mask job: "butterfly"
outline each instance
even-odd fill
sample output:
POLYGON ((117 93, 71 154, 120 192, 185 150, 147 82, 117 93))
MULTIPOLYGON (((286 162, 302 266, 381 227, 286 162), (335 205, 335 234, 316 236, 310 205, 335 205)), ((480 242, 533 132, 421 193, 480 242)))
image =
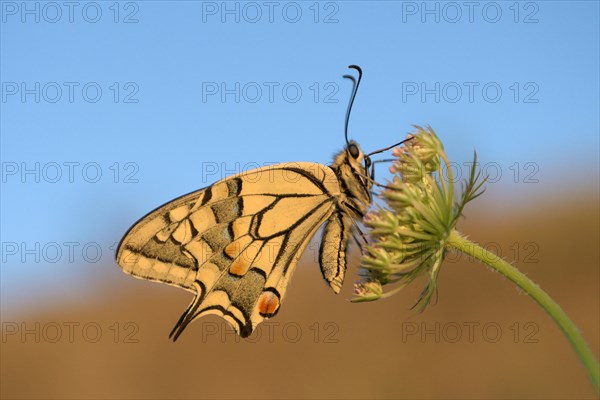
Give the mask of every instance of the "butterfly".
POLYGON ((346 147, 335 156, 331 166, 309 162, 283 163, 248 171, 222 179, 212 185, 175 199, 152 211, 135 223, 124 236, 117 249, 116 260, 123 271, 136 277, 180 287, 193 293, 194 299, 179 319, 169 336, 175 341, 191 322, 204 315, 215 314, 225 319, 241 337, 248 337, 259 323, 277 314, 299 258, 320 226, 324 226, 319 252, 319 261, 324 280, 336 294, 340 292, 346 271, 346 256, 351 237, 359 243, 357 232, 366 240, 357 224, 361 222, 371 204, 375 168, 369 156, 390 149, 401 143, 365 155, 356 142, 348 140, 348 120, 362 75, 361 67, 351 64, 350 69, 358 70, 358 82, 353 75, 343 75, 354 83, 345 120, 346 147))

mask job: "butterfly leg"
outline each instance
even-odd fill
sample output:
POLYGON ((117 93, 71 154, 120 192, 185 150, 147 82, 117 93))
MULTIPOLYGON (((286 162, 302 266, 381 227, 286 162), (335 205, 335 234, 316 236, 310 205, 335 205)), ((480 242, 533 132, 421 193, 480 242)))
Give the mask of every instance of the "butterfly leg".
MULTIPOLYGON (((361 243, 353 232, 352 236, 355 242, 361 250, 361 254, 364 254, 365 250, 363 244, 368 246, 368 241, 366 236, 360 228, 356 221, 353 221, 352 224, 356 232, 358 232, 361 238, 363 243, 361 243)), ((355 214, 356 218, 362 220, 364 214, 360 211, 353 205, 347 202, 343 202, 342 204, 345 210, 349 213, 351 212, 355 214)))
POLYGON ((359 225, 355 223, 354 226, 356 230, 359 234, 361 239, 362 239, 362 243, 358 241, 358 240, 355 235, 354 238, 362 253, 363 249, 363 244, 366 245, 368 245, 368 240, 366 236, 362 230, 360 229, 359 225))

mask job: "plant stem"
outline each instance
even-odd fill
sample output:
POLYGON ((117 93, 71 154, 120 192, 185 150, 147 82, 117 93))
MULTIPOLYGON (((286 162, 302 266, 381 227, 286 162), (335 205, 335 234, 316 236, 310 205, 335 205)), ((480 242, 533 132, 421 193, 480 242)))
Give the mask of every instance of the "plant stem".
POLYGON ((543 290, 515 267, 502 259, 461 235, 458 231, 454 230, 450 234, 447 241, 447 246, 455 248, 479 260, 508 278, 538 303, 554 320, 561 329, 568 339, 576 352, 591 378, 597 392, 600 393, 600 368, 591 350, 586 343, 583 337, 577 328, 558 304, 543 290))

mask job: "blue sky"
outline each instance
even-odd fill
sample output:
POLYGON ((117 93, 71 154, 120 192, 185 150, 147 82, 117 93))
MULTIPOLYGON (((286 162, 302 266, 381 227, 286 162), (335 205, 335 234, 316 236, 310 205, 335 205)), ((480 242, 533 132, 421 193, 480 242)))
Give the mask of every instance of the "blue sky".
MULTIPOLYGON (((548 195, 559 187, 598 187, 599 109, 599 3, 595 1, 461 2, 340 1, 336 2, 199 2, 195 1, 75 2, 72 8, 59 3, 2 1, 1 6, 0 46, 2 195, 2 309, 14 306, 31 288, 44 286, 49 296, 64 297, 66 284, 76 278, 80 282, 112 262, 111 246, 139 216, 170 199, 209 184, 227 174, 274 162, 307 161, 330 163, 332 154, 343 147, 343 121, 351 84, 342 78, 349 64, 360 64, 366 72, 351 117, 350 134, 367 152, 400 141, 413 124, 431 125, 439 134, 456 165, 470 161, 475 148, 488 173, 501 172, 490 193, 522 200, 548 195), (96 243, 103 253, 96 261, 96 243)), ((388 175, 383 167, 377 174, 383 181, 388 175)))

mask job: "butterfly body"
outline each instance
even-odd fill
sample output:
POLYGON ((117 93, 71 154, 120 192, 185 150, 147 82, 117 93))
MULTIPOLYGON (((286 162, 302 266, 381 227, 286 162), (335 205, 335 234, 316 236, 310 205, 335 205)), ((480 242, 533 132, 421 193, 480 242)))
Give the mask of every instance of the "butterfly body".
POLYGON ((301 255, 321 225, 325 224, 319 257, 323 276, 335 293, 340 292, 346 268, 346 251, 355 224, 361 220, 371 202, 370 190, 372 185, 365 156, 356 143, 351 142, 336 156, 331 166, 307 162, 278 164, 245 172, 223 179, 208 187, 175 199, 144 216, 124 236, 117 251, 117 262, 125 272, 140 278, 177 286, 192 292, 196 296, 171 333, 175 340, 190 322, 204 315, 216 314, 226 319, 242 337, 249 336, 260 322, 277 314, 290 278, 301 255))

